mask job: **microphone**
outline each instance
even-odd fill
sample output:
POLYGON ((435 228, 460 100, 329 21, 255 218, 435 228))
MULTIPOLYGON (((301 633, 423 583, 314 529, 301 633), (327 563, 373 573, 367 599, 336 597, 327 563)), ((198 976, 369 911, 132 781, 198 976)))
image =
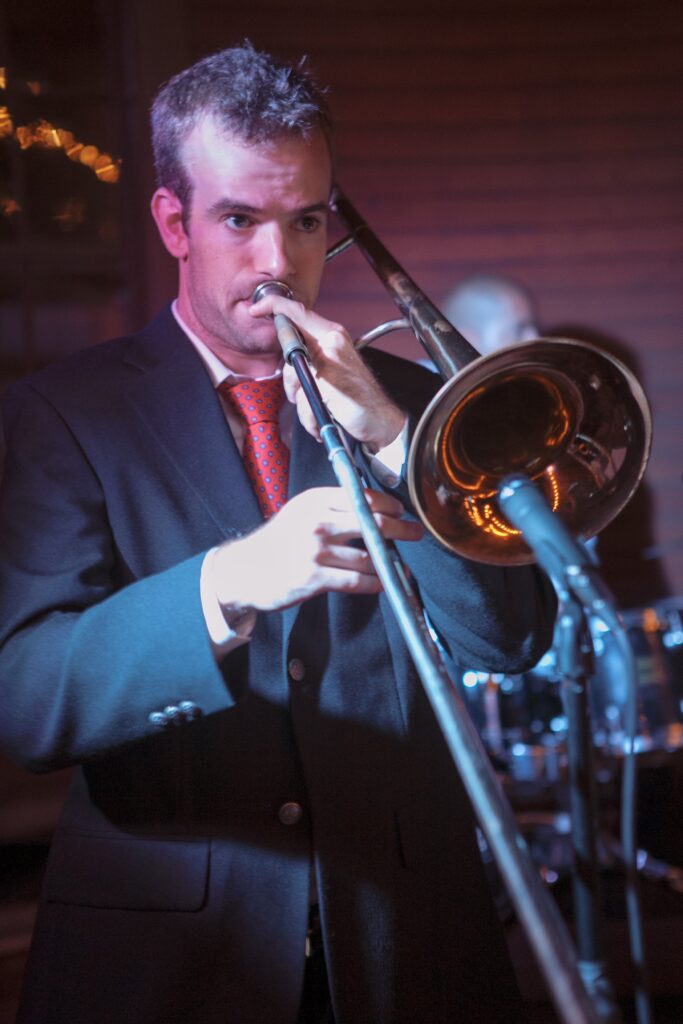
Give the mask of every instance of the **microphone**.
POLYGON ((514 475, 501 481, 498 500, 501 509, 512 524, 520 530, 539 563, 550 577, 559 593, 572 591, 589 612, 603 619, 608 627, 618 626, 618 618, 611 606, 612 596, 595 571, 590 556, 582 542, 575 539, 558 516, 552 510, 540 491, 532 481, 523 475, 514 475))
MULTIPOLYGON (((290 318, 280 313, 274 313, 273 318, 279 342, 282 348, 285 361, 290 364, 295 353, 301 353, 308 361, 308 354, 304 340, 299 330, 290 318)), ((292 298, 293 294, 291 289, 285 282, 275 279, 262 282, 255 289, 252 296, 252 302, 256 303, 268 294, 276 294, 288 298, 292 298)))

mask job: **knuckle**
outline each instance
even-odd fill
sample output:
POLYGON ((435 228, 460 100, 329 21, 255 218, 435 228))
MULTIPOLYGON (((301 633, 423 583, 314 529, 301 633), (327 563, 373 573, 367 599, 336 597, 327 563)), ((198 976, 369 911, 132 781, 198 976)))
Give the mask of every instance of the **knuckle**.
POLYGON ((314 555, 318 556, 325 552, 328 546, 328 541, 331 531, 330 525, 324 522, 320 522, 313 526, 312 537, 314 555))
POLYGON ((344 329, 341 325, 335 324, 330 327, 325 338, 330 346, 331 347, 339 348, 346 345, 347 341, 347 335, 344 329))
POLYGON ((360 572, 354 571, 350 571, 345 574, 342 586, 345 591, 352 593, 357 592, 363 588, 364 578, 360 572))

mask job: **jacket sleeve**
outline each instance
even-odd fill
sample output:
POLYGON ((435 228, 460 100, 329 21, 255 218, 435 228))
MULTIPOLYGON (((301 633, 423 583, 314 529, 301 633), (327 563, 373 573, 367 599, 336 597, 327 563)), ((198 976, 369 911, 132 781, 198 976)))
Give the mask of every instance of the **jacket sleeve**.
POLYGON ((201 608, 199 582, 202 554, 148 577, 121 585, 122 572, 108 524, 106 499, 96 473, 70 429, 50 403, 28 385, 18 385, 8 394, 3 415, 7 450, 0 492, 0 739, 10 755, 30 769, 47 770, 94 758, 159 731, 164 709, 186 701, 193 714, 207 714, 231 704, 221 671, 213 658, 201 608))
MULTIPOLYGON (((421 542, 399 545, 401 556, 410 571, 430 620, 451 657, 462 667, 487 671, 521 672, 532 668, 551 644, 557 602, 551 583, 543 572, 534 565, 508 567, 487 565, 464 558, 448 550, 427 532, 421 542)), ((440 378, 418 366, 387 357, 382 353, 372 353, 372 361, 376 372, 396 401, 408 412, 411 435, 423 410, 438 389, 440 378)), ((414 515, 405 481, 394 491, 414 515)), ((373 478, 369 461, 359 455, 368 476, 373 478)))
POLYGON ((555 593, 545 574, 535 566, 501 567, 472 562, 448 551, 427 534, 419 543, 400 545, 401 554, 415 581, 429 619, 452 658, 460 667, 493 672, 518 673, 532 668, 551 644, 556 607, 555 593))

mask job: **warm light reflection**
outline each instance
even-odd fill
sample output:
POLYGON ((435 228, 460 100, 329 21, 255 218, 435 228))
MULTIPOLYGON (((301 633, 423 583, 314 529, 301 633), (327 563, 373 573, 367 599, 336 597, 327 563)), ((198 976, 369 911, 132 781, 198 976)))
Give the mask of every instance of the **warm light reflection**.
MULTIPOLYGON (((80 142, 72 132, 54 125, 42 118, 29 124, 14 127, 9 107, 3 106, 0 109, 0 138, 14 135, 22 151, 34 146, 47 149, 62 149, 67 157, 86 166, 94 172, 99 180, 112 184, 119 181, 121 161, 113 158, 107 153, 102 153, 97 146, 80 142)), ((37 81, 28 81, 27 86, 33 95, 39 95, 42 90, 41 83, 37 81)), ((6 88, 6 73, 4 68, 0 68, 0 88, 6 88)))
MULTIPOLYGON (((501 538, 516 537, 521 536, 521 531, 503 520, 489 498, 479 499, 473 496, 467 496, 465 500, 465 511, 472 524, 479 530, 488 534, 501 538)), ((548 486, 546 496, 553 512, 557 511, 560 501, 560 489, 556 474, 550 466, 546 471, 544 479, 548 486)))
POLYGON ((119 177, 119 167, 108 154, 100 154, 93 165, 93 170, 99 179, 108 183, 115 183, 119 177))
POLYGON ((0 106, 0 138, 11 136, 14 132, 14 127, 8 107, 4 106, 0 106))
POLYGON ((86 207, 84 200, 77 198, 69 198, 59 205, 54 215, 54 219, 65 232, 72 231, 84 224, 86 207))
POLYGON ((10 217, 21 212, 21 208, 17 201, 10 197, 0 197, 0 211, 4 217, 10 217))
POLYGON ((80 153, 80 162, 89 167, 92 167, 99 155, 99 150, 94 145, 85 145, 80 153))
POLYGON ((651 607, 649 607, 644 609, 642 616, 643 627, 644 633, 658 633, 661 629, 661 625, 659 615, 656 609, 651 607))

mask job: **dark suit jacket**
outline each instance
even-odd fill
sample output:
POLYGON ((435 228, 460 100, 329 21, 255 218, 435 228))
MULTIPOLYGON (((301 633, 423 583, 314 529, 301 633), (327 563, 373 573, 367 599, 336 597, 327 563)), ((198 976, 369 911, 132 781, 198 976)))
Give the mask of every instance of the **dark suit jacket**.
MULTIPOLYGON (((5 421, 8 449, 0 508, 2 565, 0 691, 2 740, 17 759, 37 771, 79 764, 49 861, 20 1022, 30 1024, 142 1021, 163 1024, 292 1024, 300 997, 312 850, 338 1024, 513 1020, 516 996, 478 859, 470 809, 386 601, 373 597, 322 596, 285 612, 259 615, 252 641, 215 664, 199 600, 199 572, 205 550, 260 525, 260 514, 214 391, 197 355, 167 309, 140 334, 86 350, 15 387, 6 398, 5 421), (301 819, 290 823, 282 808, 288 801, 304 808, 301 819)), ((549 642, 554 605, 543 579, 531 568, 501 569, 468 564, 428 539, 402 547, 433 623, 460 664, 515 672, 532 665, 549 642)), ((368 358, 403 407, 417 414, 435 388, 432 374, 376 352, 368 358)), ((290 493, 334 481, 322 448, 297 426, 292 443, 290 493)))

